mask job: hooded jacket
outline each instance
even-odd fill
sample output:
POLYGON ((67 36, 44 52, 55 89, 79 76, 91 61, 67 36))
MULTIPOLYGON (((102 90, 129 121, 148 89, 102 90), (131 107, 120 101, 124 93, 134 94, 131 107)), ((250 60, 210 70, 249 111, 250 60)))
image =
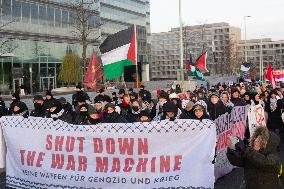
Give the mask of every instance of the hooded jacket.
POLYGON ((219 117, 219 116, 224 114, 229 111, 223 103, 219 100, 216 105, 215 103, 214 105, 211 101, 209 102, 208 103, 207 108, 208 114, 209 112, 210 117, 213 121, 219 117))
POLYGON ((128 121, 122 116, 116 112, 114 111, 113 113, 109 114, 110 113, 105 113, 101 120, 101 123, 128 123, 128 121))
POLYGON ((264 137, 268 139, 266 147, 258 152, 250 147, 246 148, 243 152, 236 151, 228 148, 227 152, 227 156, 229 160, 232 165, 244 168, 244 175, 247 189, 280 189, 281 187, 280 181, 278 175, 280 172, 280 164, 281 160, 280 159, 278 150, 280 142, 280 138, 273 132, 269 132, 269 137, 264 137))

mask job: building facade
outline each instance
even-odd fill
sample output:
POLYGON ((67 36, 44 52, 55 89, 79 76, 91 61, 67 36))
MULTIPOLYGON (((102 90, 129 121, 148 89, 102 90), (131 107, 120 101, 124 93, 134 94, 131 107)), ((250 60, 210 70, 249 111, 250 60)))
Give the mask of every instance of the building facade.
POLYGON ((241 41, 238 45, 238 58, 240 62, 245 61, 245 49, 247 52, 247 56, 248 62, 252 63, 251 67, 251 71, 253 75, 252 77, 255 78, 260 78, 260 65, 262 61, 263 63, 263 67, 264 73, 268 66, 269 65, 270 65, 275 69, 279 69, 284 68, 284 40, 274 41, 273 40, 269 38, 264 38, 266 39, 257 39, 247 40, 246 44, 245 46, 245 41, 241 41))
MULTIPOLYGON (((236 64, 237 46, 238 41, 241 39, 241 32, 240 28, 231 26, 227 23, 214 23, 212 24, 208 24, 192 26, 187 26, 183 28, 184 49, 185 59, 189 59, 190 53, 194 62, 204 51, 208 52, 207 67, 210 72, 209 75, 228 75, 230 71, 233 75, 237 70, 232 70, 228 71, 229 67, 228 62, 233 62, 230 64, 236 64)), ((151 39, 151 58, 150 71, 152 80, 175 80, 179 78, 180 72, 180 63, 179 38, 180 40, 179 28, 173 28, 172 31, 152 34, 151 39)))
MULTIPOLYGON (((74 34, 76 19, 76 14, 72 5, 73 0, 0 0, 1 12, 0 38, 2 46, 0 54, 2 54, 1 61, 1 72, 0 83, 8 85, 12 88, 16 85, 21 85, 30 86, 31 81, 36 84, 38 89, 44 90, 48 88, 55 88, 61 86, 57 78, 60 66, 66 53, 71 51, 76 53, 81 56, 82 50, 79 39, 74 34), (5 56, 8 52, 9 56, 5 56)), ((150 31, 150 20, 149 1, 145 0, 101 0, 88 6, 88 11, 92 11, 92 15, 88 20, 88 25, 95 28, 100 25, 98 29, 91 32, 89 38, 102 40, 108 35, 128 27, 132 24, 137 24, 138 44, 138 61, 148 66, 148 51, 150 31)), ((97 48, 99 44, 94 42, 88 46, 87 53, 88 58, 91 54, 92 50, 97 48)), ((142 78, 146 79, 147 74, 142 78)))

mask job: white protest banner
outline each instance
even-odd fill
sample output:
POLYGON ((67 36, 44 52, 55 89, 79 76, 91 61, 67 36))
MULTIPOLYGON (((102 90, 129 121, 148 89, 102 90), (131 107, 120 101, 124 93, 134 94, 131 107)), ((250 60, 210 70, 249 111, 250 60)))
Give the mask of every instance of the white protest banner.
POLYGON ((215 120, 217 135, 216 155, 215 170, 215 176, 216 180, 221 177, 231 172, 233 168, 233 167, 228 160, 226 155, 227 149, 227 138, 230 136, 241 137, 239 138, 244 139, 245 132, 246 128, 246 119, 247 115, 245 106, 237 106, 239 107, 234 107, 230 113, 227 113, 221 116, 215 120))
POLYGON ((273 73, 272 73, 276 82, 284 82, 284 69, 279 69, 281 70, 273 70, 273 73))
POLYGON ((211 120, 179 120, 172 122, 167 121, 130 124, 104 124, 89 126, 73 125, 51 119, 12 117, 5 117, 0 119, 7 148, 6 185, 15 188, 68 188, 77 189, 81 188, 108 189, 147 189, 185 187, 190 188, 214 188, 214 167, 212 163, 216 141, 216 126, 211 120))
POLYGON ((259 104, 257 105, 251 105, 249 109, 248 110, 248 122, 249 126, 250 136, 252 136, 256 128, 262 126, 266 126, 265 113, 264 108, 259 104))

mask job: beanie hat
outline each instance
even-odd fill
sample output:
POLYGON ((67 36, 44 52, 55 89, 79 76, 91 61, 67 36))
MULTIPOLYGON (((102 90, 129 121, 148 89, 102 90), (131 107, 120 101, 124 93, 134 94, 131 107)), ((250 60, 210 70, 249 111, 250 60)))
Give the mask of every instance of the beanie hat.
POLYGON ((236 88, 232 88, 231 93, 232 94, 236 92, 238 92, 240 95, 240 91, 236 88))
POLYGON ((44 100, 42 96, 40 95, 35 95, 33 99, 35 100, 33 101, 40 100, 44 100))
POLYGON ((170 102, 166 102, 163 106, 163 111, 166 112, 174 112, 176 114, 178 112, 178 108, 177 107, 173 102, 169 101, 170 102))
POLYGON ((218 92, 213 92, 212 95, 211 93, 209 97, 211 98, 213 96, 218 96, 216 97, 220 98, 220 96, 218 92))
POLYGON ((139 114, 139 118, 141 118, 143 116, 149 117, 150 119, 151 116, 149 112, 150 111, 145 110, 141 110, 139 114))
POLYGON ((159 96, 159 100, 161 98, 168 99, 169 98, 168 94, 164 91, 163 90, 159 96))
POLYGON ((125 94, 125 90, 123 89, 119 89, 118 95, 119 94, 125 94))
POLYGON ((46 92, 46 96, 49 96, 53 97, 52 92, 51 94, 51 90, 47 90, 46 92))

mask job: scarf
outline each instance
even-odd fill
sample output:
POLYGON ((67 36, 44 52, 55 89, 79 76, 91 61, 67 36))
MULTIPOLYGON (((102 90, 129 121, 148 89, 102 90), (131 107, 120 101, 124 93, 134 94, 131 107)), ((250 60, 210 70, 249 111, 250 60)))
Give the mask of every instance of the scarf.
POLYGON ((274 99, 270 98, 270 106, 271 112, 274 112, 276 110, 277 106, 277 99, 274 99))

